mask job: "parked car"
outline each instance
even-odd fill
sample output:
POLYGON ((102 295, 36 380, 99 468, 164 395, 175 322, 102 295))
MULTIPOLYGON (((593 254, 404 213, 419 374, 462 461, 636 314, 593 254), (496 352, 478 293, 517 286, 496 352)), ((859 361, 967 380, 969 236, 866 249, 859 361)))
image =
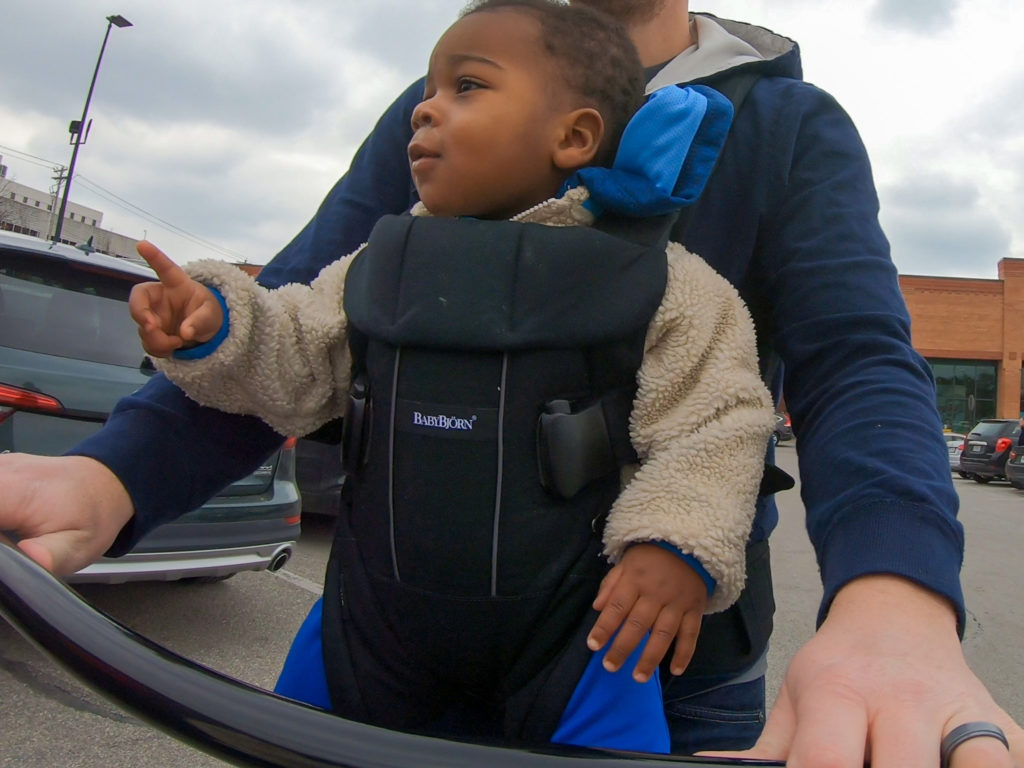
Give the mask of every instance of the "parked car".
POLYGON ((983 419, 966 436, 958 470, 980 483, 986 483, 994 479, 1005 479, 1005 467, 1011 448, 1016 445, 1021 430, 1017 419, 983 419))
POLYGON ((783 412, 775 412, 775 423, 771 437, 773 445, 783 441, 791 440, 794 436, 792 428, 791 420, 788 414, 783 412))
POLYGON ((342 487, 344 482, 340 444, 333 442, 321 442, 311 439, 299 439, 296 448, 296 475, 302 498, 303 513, 330 516, 337 515, 340 508, 342 487))
MULTIPOLYGON (((128 313, 127 300, 133 284, 155 277, 147 266, 23 235, 0 232, 0 450, 57 456, 101 427, 117 400, 141 387, 156 370, 141 348, 136 328, 128 313)), ((122 581, 192 579, 207 581, 224 579, 242 570, 279 569, 291 555, 300 530, 300 498, 295 478, 294 440, 265 460, 253 474, 231 485, 204 506, 152 531, 129 553, 117 559, 103 559, 71 576, 68 581, 117 583, 122 581)))
POLYGON ((1005 468, 1005 476, 1012 487, 1019 489, 1024 490, 1024 446, 1019 445, 1015 445, 1011 447, 1005 468))
POLYGON ((944 434, 948 452, 951 471, 955 471, 963 477, 969 476, 960 469, 960 456, 963 449, 964 440, 966 436, 960 433, 950 432, 944 434))

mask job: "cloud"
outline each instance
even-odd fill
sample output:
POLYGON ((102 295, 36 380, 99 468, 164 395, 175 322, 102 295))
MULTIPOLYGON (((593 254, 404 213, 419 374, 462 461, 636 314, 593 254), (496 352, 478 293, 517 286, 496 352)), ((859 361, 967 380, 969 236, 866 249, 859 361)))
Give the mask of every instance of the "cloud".
POLYGON ((371 53, 394 68, 415 78, 425 73, 430 53, 436 40, 456 19, 461 8, 466 4, 465 0, 420 0, 415 4, 416 26, 409 23, 411 7, 408 0, 375 0, 367 4, 362 12, 352 19, 351 45, 364 52, 371 53))
POLYGON ((926 172, 907 177, 881 188, 879 192, 882 202, 881 221, 892 246, 893 257, 901 273, 960 276, 995 277, 995 266, 1000 259, 1007 256, 1012 238, 1009 230, 982 203, 982 195, 975 181, 945 173, 926 172))
MULTIPOLYGON (((182 0, 170 5, 124 0, 117 8, 135 27, 111 30, 89 112, 94 127, 80 154, 77 171, 85 179, 71 188, 74 201, 103 209, 107 227, 138 237, 161 226, 132 212, 123 201, 207 239, 214 239, 259 261, 266 261, 306 222, 390 100, 422 73, 433 40, 422 39, 423 30, 407 24, 408 4, 269 0, 182 0)), ((70 6, 56 0, 20 4, 12 24, 25 33, 8 37, 5 51, 12 60, 33 63, 0 80, 0 144, 65 165, 69 156, 67 122, 79 116, 111 9, 94 0, 78 0, 70 6)), ((7 152, 13 178, 46 189, 51 172, 45 161, 19 162, 7 152)), ((425 3, 440 31, 454 18, 457 7, 451 0, 434 0, 425 3)))
POLYGON ((954 12, 959 0, 878 0, 871 11, 872 19, 881 24, 924 34, 948 28, 952 25, 954 12))
MULTIPOLYGON (((45 190, 50 184, 51 166, 69 162, 67 123, 79 116, 109 14, 116 10, 134 23, 132 28, 112 30, 90 111, 92 134, 79 156, 77 173, 117 197, 105 197, 85 181, 73 188, 72 200, 103 210, 105 225, 128 234, 154 233, 161 225, 128 209, 119 198, 185 230, 263 262, 269 258, 305 224, 389 102, 424 71, 436 38, 453 22, 466 0, 203 0, 119 0, 114 7, 101 0, 23 0, 6 9, 5 55, 18 64, 0 77, 0 144, 13 179, 45 190)), ((1006 0, 975 0, 970 9, 958 0, 880 0, 862 5, 793 0, 710 0, 708 11, 773 27, 802 41, 809 78, 834 93, 855 118, 865 137, 881 187, 882 215, 899 265, 904 272, 927 273, 932 263, 946 271, 969 250, 990 255, 980 268, 991 276, 998 257, 1024 254, 1024 83, 1014 33, 1022 14, 1006 0), (928 169, 938 181, 912 184, 920 169, 928 169), (970 59, 948 55, 954 44, 971 52, 970 59), (962 195, 961 200, 924 198, 941 193, 962 195), (989 20, 999 14, 1008 22, 993 26, 989 20)), ((169 232, 174 253, 185 260, 210 255, 190 241, 177 249, 169 232)))

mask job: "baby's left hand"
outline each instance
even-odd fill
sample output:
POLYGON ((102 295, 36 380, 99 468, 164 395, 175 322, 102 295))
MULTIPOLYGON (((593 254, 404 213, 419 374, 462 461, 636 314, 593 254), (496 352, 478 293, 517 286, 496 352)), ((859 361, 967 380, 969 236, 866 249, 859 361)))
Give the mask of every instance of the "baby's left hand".
POLYGON ((707 589, 701 576, 679 556, 654 544, 641 543, 631 546, 603 580, 593 607, 601 613, 587 639, 588 647, 593 651, 599 651, 618 630, 618 634, 604 657, 604 667, 611 672, 616 672, 649 631, 651 636, 632 674, 636 682, 646 682, 657 669, 673 640, 676 644, 670 668, 673 675, 682 674, 691 659, 707 600, 707 589))

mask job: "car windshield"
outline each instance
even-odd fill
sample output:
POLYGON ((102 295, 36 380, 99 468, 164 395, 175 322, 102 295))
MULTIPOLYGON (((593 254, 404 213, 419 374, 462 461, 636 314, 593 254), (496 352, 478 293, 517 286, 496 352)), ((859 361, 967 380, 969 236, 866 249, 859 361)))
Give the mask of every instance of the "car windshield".
POLYGON ((77 264, 35 257, 14 250, 1 250, 0 255, 0 346, 45 354, 122 366, 139 367, 144 357, 135 325, 128 314, 127 301, 131 288, 139 278, 77 264))

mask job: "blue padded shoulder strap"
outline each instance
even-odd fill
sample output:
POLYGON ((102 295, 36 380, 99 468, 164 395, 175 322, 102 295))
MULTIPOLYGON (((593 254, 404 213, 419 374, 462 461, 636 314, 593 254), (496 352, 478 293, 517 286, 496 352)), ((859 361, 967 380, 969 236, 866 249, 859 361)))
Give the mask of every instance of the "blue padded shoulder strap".
POLYGON ((730 100, 714 89, 700 85, 683 87, 674 85, 654 91, 625 127, 612 168, 590 167, 580 169, 565 183, 565 190, 583 184, 590 192, 589 208, 596 216, 606 211, 626 216, 641 217, 663 214, 691 205, 701 194, 726 138, 733 116, 733 108, 730 100))

